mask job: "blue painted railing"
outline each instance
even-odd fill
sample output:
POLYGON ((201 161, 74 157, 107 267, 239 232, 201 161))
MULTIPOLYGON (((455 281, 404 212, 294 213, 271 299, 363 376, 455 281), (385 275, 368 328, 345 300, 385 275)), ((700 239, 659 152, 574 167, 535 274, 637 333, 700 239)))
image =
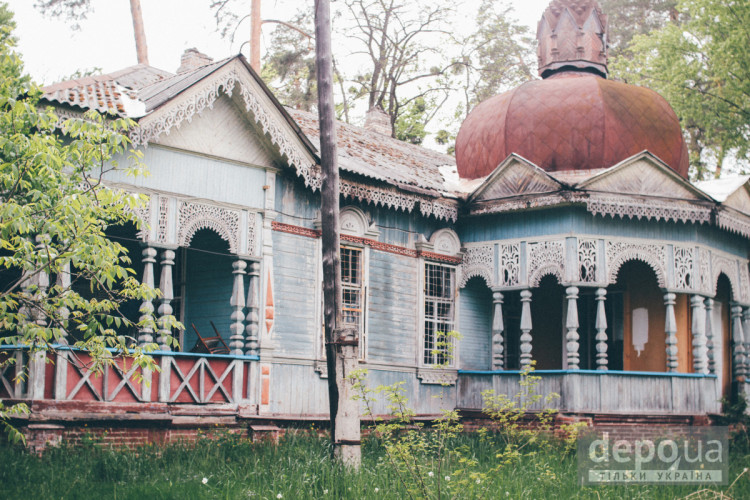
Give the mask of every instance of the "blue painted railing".
MULTIPOLYGON (((716 374, 683 373, 673 372, 655 372, 633 371, 609 370, 534 370, 529 374, 540 375, 562 375, 573 374, 596 375, 614 375, 637 376, 674 377, 691 378, 717 378, 716 374)), ((521 370, 458 370, 458 375, 519 375, 523 373, 521 370)))

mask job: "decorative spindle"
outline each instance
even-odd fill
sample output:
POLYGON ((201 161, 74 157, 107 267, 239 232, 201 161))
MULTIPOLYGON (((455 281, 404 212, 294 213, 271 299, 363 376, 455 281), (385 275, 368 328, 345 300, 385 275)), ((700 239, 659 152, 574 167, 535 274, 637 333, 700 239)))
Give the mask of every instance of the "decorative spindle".
POLYGON ((566 327, 567 331, 566 338, 567 360, 567 368, 570 370, 577 370, 580 368, 579 351, 579 335, 577 331, 579 326, 578 315, 577 301, 579 289, 576 287, 568 287, 566 290, 567 312, 566 319, 566 327))
POLYGON ((706 352, 708 373, 714 374, 716 369, 716 365, 714 349, 714 331, 713 318, 714 300, 711 298, 706 298, 704 302, 705 308, 706 324, 705 328, 706 342, 706 352))
POLYGON ((532 326, 532 322, 530 306, 532 294, 530 290, 523 290, 520 294, 521 296, 522 308, 520 324, 520 328, 522 333, 520 337, 520 363, 522 370, 531 364, 532 356, 531 352, 532 348, 532 338, 531 334, 532 326))
POLYGON ((742 321, 742 307, 734 303, 730 308, 732 327, 733 350, 734 370, 734 377, 739 380, 744 379, 746 372, 745 365, 746 355, 744 347, 744 337, 742 321))
POLYGON ((244 334, 245 327, 243 310, 245 306, 244 285, 244 277, 247 264, 244 260, 238 260, 232 263, 234 278, 233 289, 230 304, 232 308, 230 329, 231 333, 229 345, 230 353, 236 355, 242 355, 245 343, 244 334))
POLYGON ((260 271, 260 264, 257 262, 251 262, 249 268, 249 279, 247 297, 247 311, 246 321, 245 354, 252 355, 259 355, 259 331, 260 327, 259 318, 259 293, 260 271))
POLYGON ((668 372, 676 372, 678 367, 677 329, 676 323, 675 310, 676 295, 673 293, 667 293, 664 295, 665 313, 665 329, 666 339, 667 369, 668 372))
POLYGON ((493 294, 493 305, 492 342, 492 370, 504 370, 504 338, 503 340, 504 324, 502 310, 503 298, 503 294, 497 290, 493 294))
POLYGON ((692 319, 692 324, 691 328, 692 334, 693 358, 693 369, 695 373, 705 373, 707 369, 706 346, 705 328, 706 322, 705 318, 704 299, 699 295, 694 295, 691 297, 692 319))
MULTIPOLYGON (((59 271, 56 278, 56 285, 60 290, 60 295, 63 296, 70 290, 71 283, 70 262, 66 262, 59 271)), ((58 309, 58 317, 60 318, 61 328, 60 338, 58 340, 61 344, 66 345, 68 344, 68 334, 67 330, 68 326, 68 320, 70 313, 69 309, 63 305, 63 306, 58 309)))
MULTIPOLYGON (((156 261, 157 250, 148 246, 142 250, 142 260, 144 267, 142 283, 152 288, 154 287, 154 278, 153 267, 156 261)), ((139 310, 141 315, 139 319, 140 322, 145 322, 153 317, 154 307, 152 301, 146 298, 144 298, 139 310)), ((149 325, 139 327, 138 342, 140 346, 153 342, 153 328, 149 325)))
POLYGON ((743 311, 743 329, 744 345, 745 361, 744 366, 745 382, 750 384, 750 308, 744 306, 743 311))
MULTIPOLYGON (((32 276, 31 284, 36 286, 36 292, 35 296, 36 308, 32 311, 31 315, 37 325, 44 327, 47 326, 47 318, 43 308, 44 301, 49 287, 49 264, 47 261, 36 274, 32 276)), ((42 236, 36 236, 35 240, 36 244, 35 249, 37 256, 46 256, 47 254, 42 236)))
POLYGON ((595 324, 596 334, 596 362, 598 370, 608 370, 608 361, 607 348, 608 350, 606 328, 607 330, 607 322, 605 309, 606 289, 602 288, 597 288, 595 295, 595 299, 597 303, 597 308, 595 324))
POLYGON ((172 268, 174 264, 175 252, 171 250, 164 250, 161 255, 161 265, 160 288, 162 296, 158 310, 159 316, 159 328, 157 340, 160 349, 165 351, 172 350, 167 343, 167 339, 171 334, 166 317, 172 315, 173 311, 170 301, 174 298, 173 291, 172 268))

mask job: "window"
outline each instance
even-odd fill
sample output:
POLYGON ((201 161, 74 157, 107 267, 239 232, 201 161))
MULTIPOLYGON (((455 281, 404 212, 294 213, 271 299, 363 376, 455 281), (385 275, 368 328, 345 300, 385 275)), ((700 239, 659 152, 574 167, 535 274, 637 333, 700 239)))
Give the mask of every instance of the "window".
POLYGON ((455 268, 441 264, 425 263, 424 290, 424 330, 423 361, 424 365, 434 365, 453 364, 450 351, 452 339, 448 337, 443 337, 437 332, 446 333, 454 331, 455 281, 455 268))

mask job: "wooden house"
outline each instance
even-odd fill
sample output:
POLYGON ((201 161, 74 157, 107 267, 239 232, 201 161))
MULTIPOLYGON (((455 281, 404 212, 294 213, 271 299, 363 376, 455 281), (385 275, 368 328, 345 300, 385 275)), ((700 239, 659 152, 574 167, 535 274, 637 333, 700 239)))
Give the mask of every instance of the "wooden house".
MULTIPOLYGON (((382 112, 371 110, 364 128, 338 123, 339 164, 341 169, 341 254, 345 320, 359 331, 360 362, 372 385, 403 382, 411 405, 426 418, 444 409, 481 410, 483 389, 513 394, 519 391, 520 372, 534 360, 543 392, 558 392, 560 411, 599 419, 701 417, 719 413, 721 397, 745 393, 750 315, 748 244, 750 237, 750 185, 746 177, 691 184, 687 178, 687 152, 678 121, 670 106, 655 92, 606 79, 606 19, 597 3, 560 0, 549 7, 539 24, 540 79, 479 104, 460 127, 455 158, 393 139, 382 112), (451 358, 436 346, 440 330, 461 332, 451 358)), ((143 383, 132 381, 132 370, 124 361, 95 377, 59 350, 52 365, 28 360, 21 349, 9 350, 20 362, 0 375, 0 397, 30 401, 29 434, 60 437, 91 421, 126 429, 139 439, 181 435, 205 425, 245 426, 249 423, 327 419, 327 387, 322 334, 322 284, 318 134, 316 115, 283 107, 240 55, 216 62, 190 49, 176 75, 144 65, 45 87, 44 101, 64 120, 91 108, 133 118, 139 124, 130 137, 143 154, 151 176, 133 179, 116 171, 106 174, 106 183, 148 196, 149 204, 139 215, 147 228, 112 231, 130 250, 142 279, 162 289, 159 303, 134 304, 133 317, 141 308, 175 316, 188 328, 179 334, 181 351, 169 350, 160 331, 135 332, 141 342, 158 342, 161 373, 144 373, 143 383), (201 337, 222 336, 227 353, 210 354, 197 341, 201 337), (14 384, 11 371, 30 365, 30 382, 14 384)))

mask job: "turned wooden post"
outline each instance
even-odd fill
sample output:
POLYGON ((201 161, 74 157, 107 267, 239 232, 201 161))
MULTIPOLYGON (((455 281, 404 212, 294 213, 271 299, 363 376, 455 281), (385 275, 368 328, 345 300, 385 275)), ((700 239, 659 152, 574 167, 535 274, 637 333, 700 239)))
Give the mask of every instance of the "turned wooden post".
POLYGON ((678 367, 678 356, 677 339, 676 335, 677 331, 675 312, 674 308, 677 296, 673 293, 666 293, 664 296, 665 312, 665 331, 666 339, 667 369, 668 372, 676 372, 678 367))
POLYGON ((705 306, 705 310, 706 324, 705 328, 706 342, 706 352, 708 373, 714 374, 716 370, 716 364, 714 348, 714 327, 713 320, 714 300, 711 298, 706 298, 704 302, 705 306))
POLYGON ((260 326, 259 311, 260 307, 259 302, 259 287, 260 265, 258 262, 250 262, 248 276, 247 306, 245 348, 245 354, 252 355, 259 355, 259 330, 260 326))
POLYGON ((568 287, 566 290, 567 312, 566 319, 566 327, 567 331, 566 338, 567 360, 567 369, 572 370, 578 370, 580 367, 579 352, 579 335, 577 331, 579 325, 578 316, 577 301, 579 289, 576 287, 568 287))
POLYGON ((231 333, 229 345, 231 355, 242 355, 245 343, 244 334, 245 328, 244 321, 245 317, 243 311, 245 305, 244 286, 244 277, 247 264, 244 260, 238 260, 232 263, 234 279, 232 294, 230 300, 230 305, 232 309, 230 329, 231 333))
POLYGON ((159 327, 157 341, 160 350, 167 351, 172 349, 167 343, 167 338, 171 335, 171 331, 166 320, 166 316, 172 315, 173 309, 171 305, 171 301, 174 297, 173 291, 172 268, 174 264, 175 252, 171 250, 163 250, 161 257, 161 265, 160 288, 162 295, 158 310, 159 316, 159 327))
POLYGON ((693 340, 692 339, 693 353, 693 371, 696 373, 705 373, 707 369, 706 344, 705 330, 706 322, 705 318, 704 299, 699 295, 694 295, 691 297, 692 319, 692 323, 691 328, 693 340))
POLYGON ((746 353, 744 347, 744 335, 742 321, 742 307, 734 303, 730 308, 733 346, 734 376, 736 380, 743 380, 746 375, 746 369, 745 365, 746 357, 746 353))
POLYGON ((520 337, 520 364, 522 369, 531 364, 532 356, 531 352, 532 350, 532 338, 531 334, 532 326, 532 322, 530 306, 532 294, 531 290, 523 290, 521 293, 522 310, 521 314, 520 327, 522 333, 520 337))
MULTIPOLYGON (((147 247, 142 250, 142 261, 144 266, 142 283, 153 288, 154 286, 154 276, 153 267, 156 261, 157 250, 151 247, 147 247)), ((139 346, 143 346, 154 341, 153 334, 153 328, 149 325, 144 325, 139 328, 138 341, 139 346)), ((139 310, 141 314, 139 321, 143 322, 153 316, 154 308, 152 301, 148 299, 144 298, 139 310)))
POLYGON ((504 337, 503 339, 504 326, 502 310, 503 298, 503 294, 497 290, 493 294, 493 310, 492 335, 492 370, 503 370, 504 366, 504 337))
POLYGON ((608 351, 606 328, 607 330, 607 322, 605 309, 606 289, 599 287, 596 291, 596 295, 595 299, 597 303, 595 326, 596 332, 596 362, 598 370, 608 370, 608 358, 607 349, 608 351))

